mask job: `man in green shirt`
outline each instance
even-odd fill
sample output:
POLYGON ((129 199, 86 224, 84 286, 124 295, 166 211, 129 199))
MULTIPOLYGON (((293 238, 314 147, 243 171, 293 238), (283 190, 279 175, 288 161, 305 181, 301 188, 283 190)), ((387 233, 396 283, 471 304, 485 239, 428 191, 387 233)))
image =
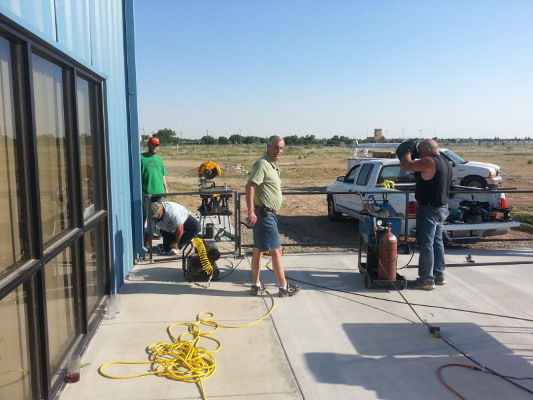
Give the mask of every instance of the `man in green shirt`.
MULTIPOLYGON (((148 148, 147 152, 141 154, 141 168, 142 190, 143 196, 158 194, 168 193, 168 189, 165 176, 167 172, 164 166, 162 158, 158 153, 160 146, 160 140, 156 137, 150 137, 147 144, 148 148)), ((150 207, 150 202, 148 198, 144 197, 143 206, 144 213, 146 214, 150 207)), ((151 198, 152 203, 161 201, 161 196, 156 196, 151 198)), ((148 234, 145 234, 145 247, 147 247, 149 240, 148 234)), ((145 228, 146 227, 147 217, 145 214, 144 221, 145 228)), ((154 236, 158 237, 155 233, 154 236)))
MULTIPOLYGON (((160 147, 160 143, 158 137, 151 137, 148 141, 148 151, 141 154, 141 172, 143 196, 166 193, 168 192, 168 190, 165 176, 167 172, 164 166, 162 158, 158 153, 160 147)), ((152 197, 152 201, 160 201, 161 197, 152 197)))
POLYGON ((280 171, 277 163, 283 152, 285 144, 283 139, 279 136, 271 136, 268 141, 266 154, 254 164, 245 188, 248 219, 248 224, 252 226, 253 231, 254 245, 251 268, 253 282, 251 287, 250 294, 255 295, 265 290, 266 286, 260 282, 260 265, 262 253, 269 251, 272 258, 273 269, 279 284, 279 297, 293 296, 300 291, 300 286, 293 283, 288 283, 285 277, 282 261, 282 249, 277 224, 276 212, 281 208, 282 202, 280 171))

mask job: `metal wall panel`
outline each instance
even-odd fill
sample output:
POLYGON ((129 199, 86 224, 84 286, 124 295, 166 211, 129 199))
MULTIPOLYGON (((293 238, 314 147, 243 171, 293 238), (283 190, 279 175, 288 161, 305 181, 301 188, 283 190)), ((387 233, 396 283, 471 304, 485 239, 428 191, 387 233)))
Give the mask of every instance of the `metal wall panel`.
POLYGON ((22 22, 29 25, 42 34, 41 37, 51 40, 56 40, 55 18, 54 5, 54 0, 0 0, 0 11, 11 17, 14 21, 18 23, 22 22), (6 10, 1 10, 3 6, 6 10))
POLYGON ((111 202, 110 217, 112 241, 112 261, 115 279, 113 283, 116 289, 122 284, 124 277, 128 274, 134 263, 132 236, 133 228, 131 214, 132 201, 130 188, 131 184, 130 172, 131 168, 129 145, 128 125, 126 101, 125 60, 123 30, 122 7, 121 0, 91 0, 90 6, 92 30, 92 49, 93 65, 107 74, 106 87, 109 176, 109 194, 111 202))
POLYGON ((91 36, 89 16, 89 0, 64 0, 56 2, 57 41, 62 44, 72 53, 77 55, 78 59, 89 65, 91 64, 91 36))

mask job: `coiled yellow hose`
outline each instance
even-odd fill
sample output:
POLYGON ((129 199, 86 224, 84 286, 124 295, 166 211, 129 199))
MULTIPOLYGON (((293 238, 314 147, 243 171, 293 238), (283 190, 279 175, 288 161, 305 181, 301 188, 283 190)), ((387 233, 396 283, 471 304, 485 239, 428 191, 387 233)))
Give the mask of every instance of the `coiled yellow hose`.
POLYGON ((210 275, 213 273, 213 268, 207 256, 207 253, 204 242, 201 238, 195 237, 192 241, 196 249, 197 249, 201 265, 205 272, 210 275))
POLYGON ((155 343, 148 346, 151 361, 128 362, 120 361, 115 361, 104 364, 98 369, 101 375, 111 379, 126 379, 153 374, 180 381, 199 384, 203 400, 207 399, 203 385, 203 380, 207 379, 216 371, 216 360, 213 355, 221 348, 221 342, 210 335, 220 328, 243 328, 262 321, 271 314, 275 306, 275 301, 271 293, 266 291, 271 300, 271 306, 268 312, 261 318, 248 324, 236 326, 223 325, 214 321, 215 314, 211 312, 203 312, 197 315, 196 322, 192 323, 179 322, 171 325, 166 329, 173 343, 155 343), (144 373, 127 376, 114 376, 103 372, 104 368, 112 364, 152 364, 154 369, 144 373), (187 326, 189 330, 176 338, 172 333, 172 328, 179 325, 187 326), (210 340, 216 344, 216 349, 208 351, 205 347, 198 346, 201 339, 210 340), (201 325, 212 327, 207 331, 201 331, 201 325))

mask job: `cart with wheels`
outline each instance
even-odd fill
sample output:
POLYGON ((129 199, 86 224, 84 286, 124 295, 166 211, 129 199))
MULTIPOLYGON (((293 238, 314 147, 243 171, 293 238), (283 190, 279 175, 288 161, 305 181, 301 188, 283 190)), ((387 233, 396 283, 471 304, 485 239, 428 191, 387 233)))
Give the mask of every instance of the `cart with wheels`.
POLYGON ((359 227, 360 235, 359 240, 358 269, 360 273, 364 275, 364 284, 367 289, 377 288, 390 289, 396 288, 400 290, 404 289, 407 284, 406 278, 396 272, 396 276, 391 279, 379 279, 378 274, 378 269, 380 268, 379 251, 379 245, 381 236, 389 229, 397 238, 400 236, 402 216, 396 213, 387 202, 383 204, 374 203, 372 210, 361 213, 361 217, 359 227), (363 252, 366 253, 366 262, 363 262, 362 257, 363 252))

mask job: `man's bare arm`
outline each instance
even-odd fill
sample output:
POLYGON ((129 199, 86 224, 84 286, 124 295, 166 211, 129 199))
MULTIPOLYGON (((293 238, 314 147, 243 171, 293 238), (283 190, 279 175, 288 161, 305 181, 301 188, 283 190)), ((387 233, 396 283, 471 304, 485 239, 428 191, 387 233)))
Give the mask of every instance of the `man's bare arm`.
POLYGON ((401 161, 401 169, 405 171, 414 172, 423 172, 425 171, 430 172, 434 172, 436 168, 433 159, 430 157, 424 157, 420 159, 416 160, 412 160, 411 153, 407 152, 403 157, 401 161))
POLYGON ((169 247, 172 248, 176 247, 178 246, 184 231, 184 225, 179 225, 175 230, 175 239, 174 241, 170 243, 169 247))
POLYGON ((254 195, 257 184, 251 181, 247 181, 245 188, 246 195, 245 197, 247 209, 248 217, 248 224, 252 226, 257 222, 257 216, 255 215, 254 204, 254 195))

